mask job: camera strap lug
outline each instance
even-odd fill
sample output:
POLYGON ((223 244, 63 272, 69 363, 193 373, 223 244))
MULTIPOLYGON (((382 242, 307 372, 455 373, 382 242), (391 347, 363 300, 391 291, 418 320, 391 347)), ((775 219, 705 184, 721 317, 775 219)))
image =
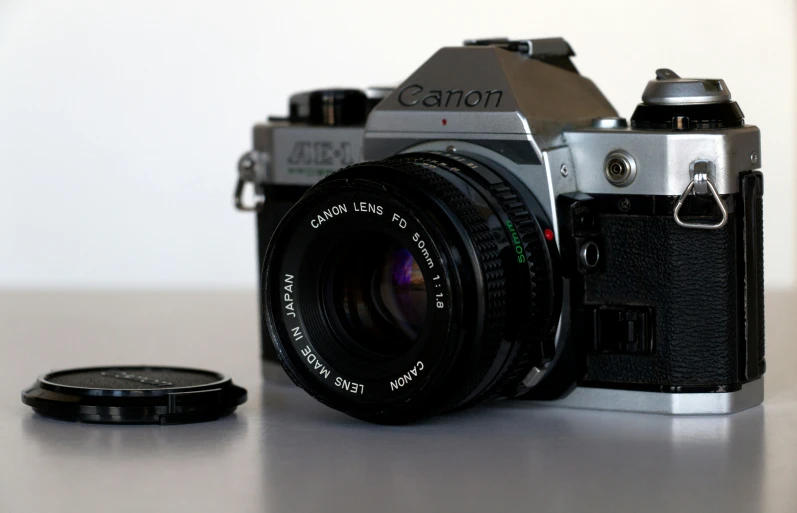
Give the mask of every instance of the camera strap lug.
POLYGON ((244 154, 238 161, 238 178, 235 189, 234 196, 234 204, 237 209, 241 211, 260 211, 265 203, 265 196, 261 188, 258 184, 263 182, 267 171, 268 155, 262 152, 253 150, 244 154), (253 188, 254 193, 252 202, 248 204, 244 202, 244 192, 247 184, 251 184, 253 188))
POLYGON ((704 229, 719 229, 725 226, 728 220, 728 213, 724 203, 718 194, 712 179, 714 168, 713 162, 705 160, 697 160, 691 164, 690 169, 691 180, 677 202, 675 207, 673 216, 677 224, 685 228, 704 229), (720 210, 722 218, 719 222, 711 224, 695 223, 686 222, 680 219, 679 213, 683 205, 690 193, 698 195, 706 195, 711 194, 720 210))

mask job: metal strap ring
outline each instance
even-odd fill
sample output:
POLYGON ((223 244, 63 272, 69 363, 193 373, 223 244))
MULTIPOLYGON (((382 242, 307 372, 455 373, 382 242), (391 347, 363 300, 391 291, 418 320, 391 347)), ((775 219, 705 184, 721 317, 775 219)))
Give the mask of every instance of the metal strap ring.
POLYGON ((725 226, 728 220, 728 213, 722 200, 719 196, 714 185, 710 179, 705 181, 709 190, 720 209, 722 216, 722 220, 714 224, 708 224, 690 223, 682 221, 679 217, 680 210, 688 196, 695 186, 695 181, 693 178, 690 182, 676 204, 674 211, 674 219, 678 225, 686 228, 705 229, 719 229, 725 226))
POLYGON ((238 166, 238 171, 239 177, 237 181, 234 196, 234 204, 237 209, 243 211, 260 211, 265 203, 265 198, 260 189, 256 183, 256 169, 259 155, 254 150, 246 153, 239 159, 238 166), (254 196, 253 200, 251 204, 246 204, 243 198, 244 194, 244 190, 247 184, 252 184, 254 196))
POLYGON ((265 196, 257 191, 257 188, 254 183, 241 178, 239 178, 236 184, 234 196, 234 204, 237 209, 241 211, 260 211, 265 203, 265 196), (254 198, 252 204, 245 204, 243 198, 245 186, 249 183, 251 183, 254 189, 254 198))

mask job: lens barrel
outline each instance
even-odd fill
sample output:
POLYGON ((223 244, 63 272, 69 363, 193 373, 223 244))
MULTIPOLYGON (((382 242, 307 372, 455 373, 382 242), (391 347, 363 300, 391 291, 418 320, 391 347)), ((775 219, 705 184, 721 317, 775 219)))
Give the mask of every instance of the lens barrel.
POLYGON ((319 401, 355 417, 379 423, 404 423, 467 406, 486 398, 514 396, 525 390, 520 380, 533 368, 553 359, 554 337, 561 304, 561 280, 557 271, 556 245, 542 234, 552 226, 535 199, 514 175, 494 164, 486 165, 470 156, 431 152, 398 155, 386 160, 359 164, 340 170, 313 187, 284 217, 269 244, 262 273, 266 324, 281 363, 294 381, 319 401))

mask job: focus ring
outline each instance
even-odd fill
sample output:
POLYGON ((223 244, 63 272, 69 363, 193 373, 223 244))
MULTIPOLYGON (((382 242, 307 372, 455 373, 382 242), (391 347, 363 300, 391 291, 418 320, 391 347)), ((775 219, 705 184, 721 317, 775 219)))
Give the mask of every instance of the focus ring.
POLYGON ((485 311, 485 324, 480 352, 474 360, 478 365, 477 369, 468 371, 463 384, 455 395, 445 404, 440 405, 441 410, 450 408, 469 398, 485 377, 498 351, 504 330, 506 313, 506 285, 501 254, 488 225, 473 203, 454 185, 432 169, 441 169, 429 159, 411 158, 393 158, 388 161, 390 166, 399 169, 416 180, 421 180, 431 187, 433 193, 451 208, 467 233, 478 256, 480 266, 483 271, 484 288, 486 292, 485 311))

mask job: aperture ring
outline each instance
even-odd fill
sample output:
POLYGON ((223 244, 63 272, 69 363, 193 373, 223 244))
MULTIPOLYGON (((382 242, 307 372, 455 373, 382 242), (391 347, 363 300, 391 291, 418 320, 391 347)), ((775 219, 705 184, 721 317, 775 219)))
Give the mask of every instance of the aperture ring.
POLYGON ((504 184, 495 184, 490 189, 491 194, 502 206, 512 222, 512 227, 515 231, 524 249, 524 255, 529 268, 531 284, 531 301, 527 325, 532 336, 531 340, 525 340, 522 349, 518 351, 497 385, 491 393, 490 398, 517 396, 520 381, 541 358, 540 344, 543 337, 550 337, 549 320, 541 317, 540 302, 549 302, 552 294, 552 286, 544 271, 546 264, 543 247, 541 230, 533 215, 510 187, 504 184))

